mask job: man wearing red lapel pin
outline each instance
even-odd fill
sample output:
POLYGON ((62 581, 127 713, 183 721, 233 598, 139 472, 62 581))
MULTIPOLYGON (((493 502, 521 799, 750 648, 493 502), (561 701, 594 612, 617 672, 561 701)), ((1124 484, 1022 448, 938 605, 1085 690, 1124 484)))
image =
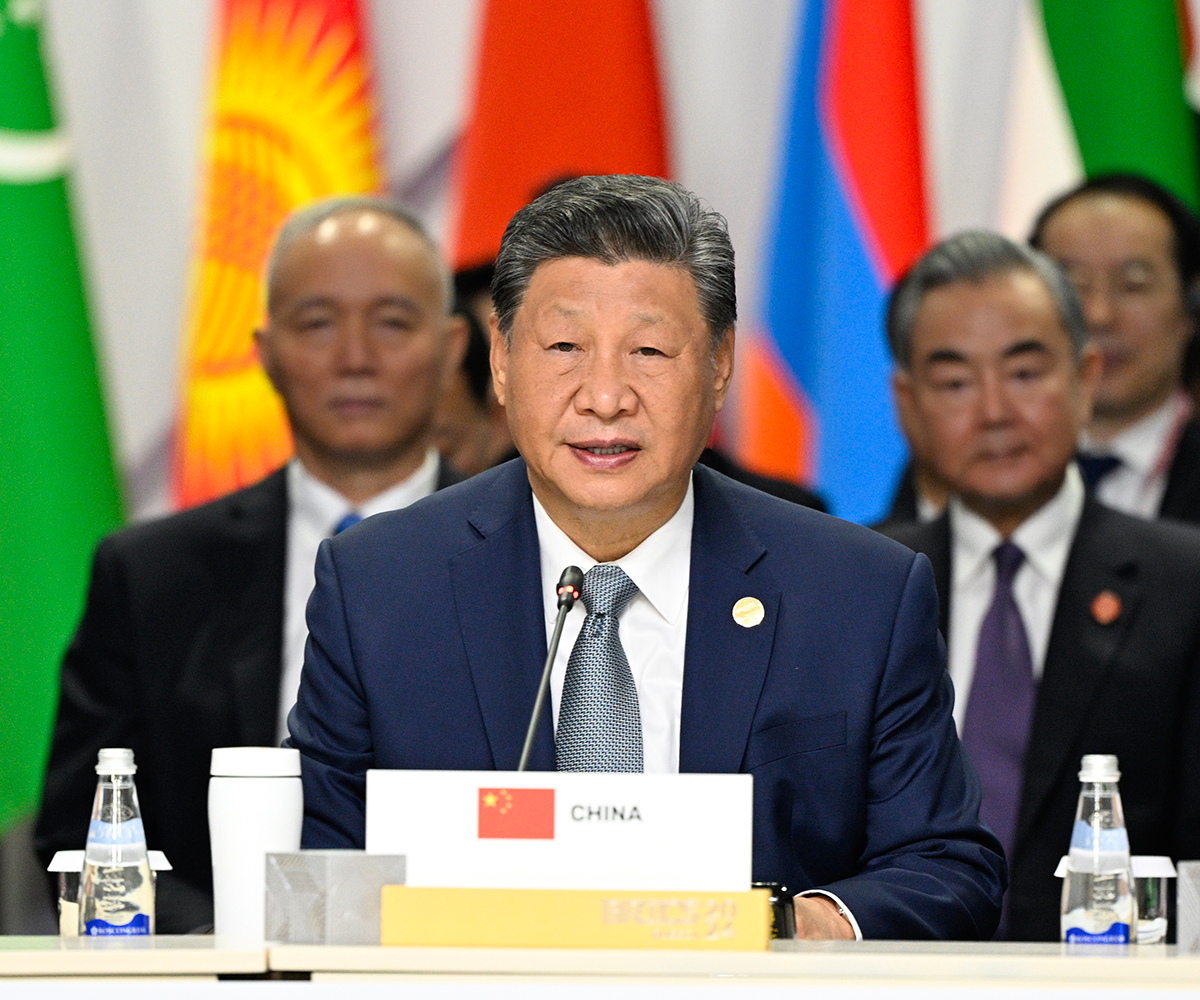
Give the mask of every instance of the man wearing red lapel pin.
POLYGON ((978 822, 979 786, 954 732, 929 562, 865 529, 768 496, 696 464, 732 377, 735 308, 734 258, 723 219, 678 185, 648 177, 584 177, 559 185, 516 214, 506 230, 493 282, 492 365, 496 389, 521 456, 400 515, 378 518, 322 547, 309 613, 310 643, 290 734, 303 759, 306 847, 362 847, 364 836, 364 773, 368 768, 513 769, 517 764, 555 613, 555 584, 568 564, 586 570, 581 597, 567 621, 531 761, 533 770, 748 772, 754 775, 753 877, 807 893, 795 901, 798 930, 805 937, 990 937, 996 923, 1005 874, 997 842, 978 822))
POLYGON ((1014 940, 1058 939, 1060 885, 1054 874, 1058 858, 1067 852, 1079 786, 1076 773, 1083 753, 1117 754, 1130 841, 1135 853, 1200 858, 1200 534, 1187 527, 1149 522, 1108 509, 1087 495, 1073 458, 1079 430, 1087 420, 1099 368, 1075 293, 1063 273, 1047 257, 991 233, 979 232, 952 237, 927 253, 898 285, 888 309, 888 335, 896 363, 895 394, 906 421, 920 427, 936 470, 954 491, 947 513, 931 524, 894 527, 888 533, 931 559, 938 582, 950 670, 957 692, 955 718, 983 782, 983 818, 1004 844, 1011 871, 1000 934, 1014 940))

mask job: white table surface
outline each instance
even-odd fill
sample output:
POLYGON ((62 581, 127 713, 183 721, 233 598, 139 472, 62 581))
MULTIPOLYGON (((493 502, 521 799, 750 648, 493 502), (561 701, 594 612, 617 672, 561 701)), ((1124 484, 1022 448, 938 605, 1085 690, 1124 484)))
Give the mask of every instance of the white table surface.
POLYGON ((979 984, 1145 985, 1200 988, 1200 955, 1185 955, 1163 945, 1122 948, 1101 946, 1073 947, 1052 944, 934 942, 775 942, 769 952, 630 950, 417 948, 360 946, 271 945, 268 955, 271 969, 341 974, 350 973, 483 975, 643 977, 736 977, 744 979, 943 983, 968 981, 979 984))
POLYGON ((150 935, 137 937, 110 937, 0 936, 0 978, 22 976, 201 975, 261 973, 267 971, 267 951, 263 943, 201 935, 150 935))

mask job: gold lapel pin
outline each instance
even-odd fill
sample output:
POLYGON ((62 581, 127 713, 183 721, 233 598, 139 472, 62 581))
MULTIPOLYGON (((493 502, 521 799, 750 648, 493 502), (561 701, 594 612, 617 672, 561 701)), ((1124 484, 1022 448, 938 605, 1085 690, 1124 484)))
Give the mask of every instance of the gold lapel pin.
POLYGON ((736 623, 745 628, 751 628, 757 626, 763 621, 765 614, 764 606, 756 597, 743 597, 734 604, 732 614, 736 623))
POLYGON ((1091 605, 1091 612, 1096 622, 1104 627, 1116 621, 1122 610, 1122 603, 1119 596, 1112 591, 1106 589, 1097 594, 1091 605))

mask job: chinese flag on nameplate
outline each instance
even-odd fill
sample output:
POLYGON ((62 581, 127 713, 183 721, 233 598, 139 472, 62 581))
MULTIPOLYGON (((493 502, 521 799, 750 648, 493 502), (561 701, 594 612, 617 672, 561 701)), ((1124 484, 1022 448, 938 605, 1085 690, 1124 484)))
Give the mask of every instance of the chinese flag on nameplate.
POLYGON ((554 839, 554 789, 498 788, 480 788, 479 793, 478 838, 554 839))

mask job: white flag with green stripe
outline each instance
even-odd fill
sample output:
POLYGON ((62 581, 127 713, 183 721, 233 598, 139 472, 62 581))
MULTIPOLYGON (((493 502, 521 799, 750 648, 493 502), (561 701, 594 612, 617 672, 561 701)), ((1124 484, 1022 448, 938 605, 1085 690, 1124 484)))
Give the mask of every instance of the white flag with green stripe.
POLYGON ((65 175, 70 147, 56 125, 40 53, 38 4, 22 0, 0 0, 0 707, 0 833, 36 808, 56 697, 59 661, 81 607, 90 551, 101 535, 120 524, 121 514, 69 207, 65 175))

